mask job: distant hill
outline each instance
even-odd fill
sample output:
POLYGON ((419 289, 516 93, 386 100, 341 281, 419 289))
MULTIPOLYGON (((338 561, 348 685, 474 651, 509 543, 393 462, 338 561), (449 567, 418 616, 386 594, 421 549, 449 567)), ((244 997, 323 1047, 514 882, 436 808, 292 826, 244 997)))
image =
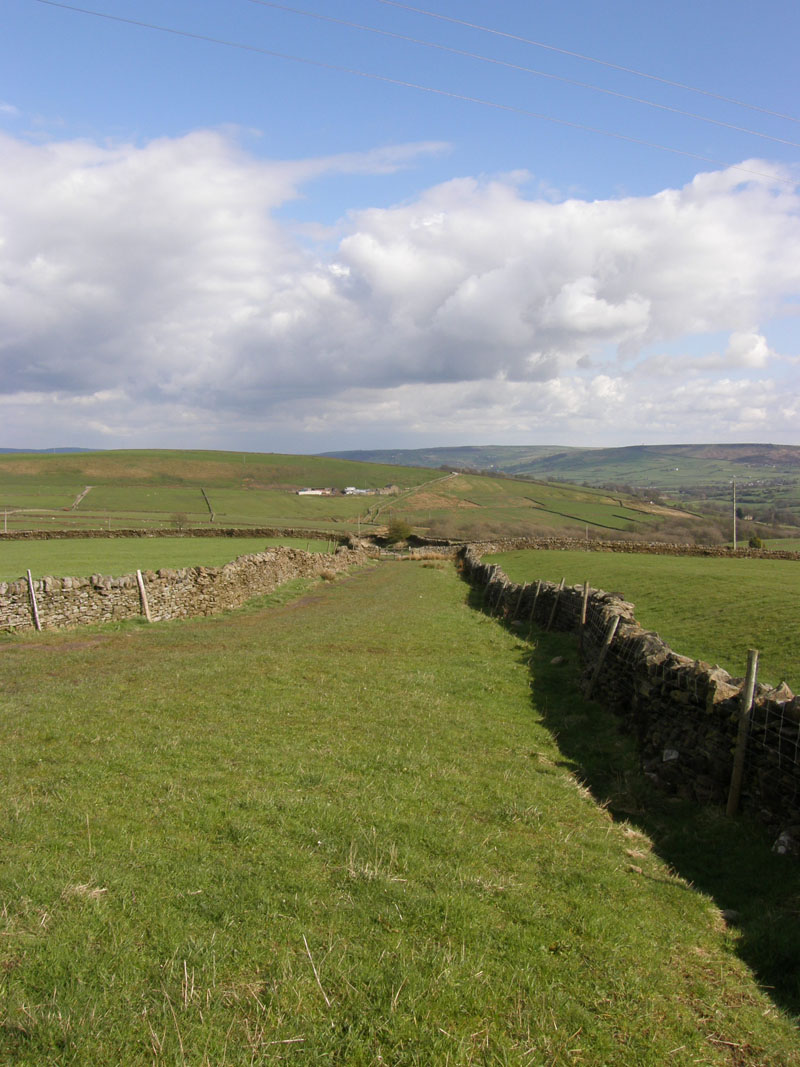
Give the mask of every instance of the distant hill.
POLYGON ((0 454, 29 454, 33 455, 46 454, 57 454, 84 453, 98 450, 76 447, 65 447, 41 449, 26 449, 4 448, 0 447, 0 454))
MULTIPOLYGON (((333 457, 167 450, 108 451, 78 454, 7 454, 0 456, 0 522, 10 532, 32 529, 115 529, 206 526, 306 528, 355 533, 380 531, 392 516, 404 518, 419 534, 477 540, 503 536, 629 536, 670 538, 681 532, 688 537, 701 536, 696 516, 621 492, 508 477, 495 470, 488 476, 464 471, 452 474, 427 467, 368 463, 333 457), (304 486, 340 490, 324 495, 297 493, 304 486), (359 492, 343 493, 350 486, 359 492)), ((537 449, 526 449, 528 463, 536 460, 537 449)))
POLYGON ((768 444, 681 444, 677 445, 647 445, 607 448, 567 448, 556 446, 476 446, 397 450, 347 451, 326 453, 326 455, 369 462, 396 463, 410 466, 466 468, 488 470, 540 479, 558 479, 592 485, 627 484, 637 489, 650 488, 657 490, 686 489, 692 486, 723 486, 733 481, 761 481, 800 477, 800 447, 768 444))
POLYGON ((562 477, 568 480, 600 484, 623 482, 639 488, 670 489, 701 485, 707 486, 729 484, 734 478, 738 481, 757 480, 800 475, 800 447, 763 444, 733 444, 725 445, 703 444, 699 445, 632 446, 619 448, 575 450, 545 457, 526 466, 525 473, 537 477, 562 477))
POLYGON ((690 507, 708 504, 727 508, 734 480, 742 513, 772 524, 800 525, 800 446, 748 443, 744 444, 702 444, 646 445, 609 448, 562 448, 554 446, 492 446, 450 447, 409 450, 332 453, 339 457, 376 462, 489 471, 546 482, 558 481, 621 491, 630 490, 649 499, 664 496, 690 507))
POLYGON ((392 514, 404 518, 421 534, 477 540, 501 536, 562 535, 629 536, 647 539, 728 540, 731 535, 731 481, 735 476, 739 537, 795 535, 800 522, 800 448, 759 445, 686 445, 598 449, 495 446, 347 454, 343 457, 195 451, 144 450, 56 453, 6 453, 0 456, 0 518, 3 530, 148 528, 175 525, 314 528, 341 532, 381 529, 392 514), (306 487, 340 490, 326 495, 297 495, 306 487), (344 494, 347 487, 357 487, 359 494, 344 494))
POLYGON ((338 451, 322 453, 323 456, 356 460, 361 462, 393 464, 431 468, 447 467, 456 470, 488 470, 512 473, 526 471, 528 467, 551 456, 558 456, 585 451, 561 446, 454 446, 421 449, 369 450, 338 451))

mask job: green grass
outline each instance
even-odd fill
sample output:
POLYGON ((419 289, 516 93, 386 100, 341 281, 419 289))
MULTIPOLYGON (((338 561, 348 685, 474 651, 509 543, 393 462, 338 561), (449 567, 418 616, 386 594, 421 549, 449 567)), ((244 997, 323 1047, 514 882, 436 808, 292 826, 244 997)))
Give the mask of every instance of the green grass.
POLYGON ((45 509, 53 511, 67 509, 71 506, 84 487, 76 483, 55 486, 30 479, 26 481, 4 479, 0 480, 0 512, 13 509, 45 509))
POLYGON ((209 511, 199 488, 149 486, 145 487, 131 486, 100 485, 92 489, 80 503, 79 509, 85 512, 105 514, 112 512, 119 513, 134 513, 160 514, 166 522, 173 513, 184 513, 198 517, 204 522, 209 522, 209 511))
POLYGON ((464 474, 423 487, 395 506, 412 522, 450 536, 477 539, 485 536, 512 535, 532 535, 538 532, 553 535, 582 535, 588 524, 595 532, 629 530, 646 532, 656 519, 654 515, 625 506, 617 497, 596 489, 464 474))
POLYGON ((481 469, 489 468, 541 482, 558 478, 574 485, 637 487, 645 500, 662 492, 694 510, 708 511, 710 523, 728 525, 725 518, 730 515, 732 480, 737 482, 737 499, 746 513, 752 511, 761 522, 774 522, 773 508, 783 513, 776 521, 790 532, 792 523, 800 524, 800 447, 754 444, 710 445, 685 445, 630 446, 620 448, 560 449, 551 447, 529 448, 514 446, 504 446, 360 453, 361 459, 379 459, 391 456, 394 462, 421 462, 433 467, 441 463, 460 463, 481 469))
POLYGON ((562 478, 572 482, 604 486, 617 485, 654 486, 685 497, 700 489, 717 499, 730 499, 732 479, 737 479, 741 503, 763 503, 800 504, 800 450, 795 446, 781 446, 744 444, 728 445, 681 444, 606 448, 577 448, 501 446, 339 453, 345 457, 374 461, 390 459, 396 463, 452 464, 482 469, 492 468, 507 474, 521 475, 534 479, 562 478))
POLYGON ((347 529, 358 527, 358 518, 377 497, 299 498, 295 491, 303 486, 378 488, 394 483, 407 490, 441 477, 440 472, 309 456, 191 451, 133 450, 72 454, 13 454, 0 456, 0 518, 10 531, 46 528, 142 528, 167 526, 175 513, 185 513, 193 524, 207 524, 210 517, 201 489, 206 490, 219 523, 240 526, 291 525, 334 530, 342 522, 347 529), (85 486, 93 486, 75 510, 70 507, 85 486))
POLYGON ((0 581, 16 580, 30 569, 33 577, 52 576, 87 576, 93 574, 116 576, 132 573, 136 570, 198 566, 220 566, 239 556, 263 551, 266 546, 283 545, 306 551, 330 551, 331 545, 327 541, 285 538, 186 538, 78 538, 65 540, 29 541, 0 541, 0 581))
MULTIPOLYGON (((546 724, 566 685, 534 654, 532 703, 530 646, 469 606, 469 592, 450 566, 395 563, 362 570, 348 579, 307 589, 301 602, 285 591, 224 617, 149 626, 139 624, 1 639, 3 863, 0 874, 1 1061, 10 1064, 248 1064, 252 1063, 411 1064, 797 1064, 797 1033, 761 992, 738 955, 740 935, 725 927, 712 900, 672 873, 636 827, 612 819, 577 782, 546 724)), ((573 715, 585 712, 568 691, 573 715)))
POLYGON ((737 934, 737 950, 777 1000, 797 1015, 800 1010, 800 930, 796 921, 800 900, 800 870, 796 860, 771 853, 772 837, 759 822, 743 817, 729 819, 721 808, 693 804, 662 793, 642 774, 633 736, 621 734, 615 713, 599 705, 586 703, 579 688, 580 670, 575 640, 569 635, 537 632, 531 666, 536 690, 543 696, 544 720, 558 738, 559 748, 576 774, 588 785, 599 803, 623 824, 623 832, 630 835, 636 852, 635 831, 644 832, 664 861, 698 889, 712 896, 730 915, 730 924, 737 934))
POLYGON ((191 524, 207 524, 210 517, 203 489, 211 502, 217 524, 241 527, 270 525, 327 530, 375 530, 392 513, 400 515, 420 530, 443 536, 476 539, 498 535, 582 534, 589 525, 596 533, 636 531, 648 534, 658 518, 606 492, 585 487, 469 475, 449 476, 436 470, 363 463, 321 457, 154 450, 57 455, 0 455, 0 513, 9 530, 73 528, 142 528, 167 526, 175 514, 186 514, 191 524), (397 484, 400 494, 388 496, 299 497, 296 490, 303 486, 377 488, 397 484), (85 486, 92 486, 74 510, 71 505, 85 486))
POLYGON ((726 559, 710 557, 680 557, 570 551, 521 551, 490 556, 516 582, 540 578, 576 584, 588 580, 593 587, 620 592, 635 605, 637 622, 657 632, 678 653, 721 665, 736 677, 745 674, 748 647, 760 649, 760 679, 774 683, 784 680, 800 692, 800 631, 789 621, 795 617, 800 590, 800 562, 763 559, 726 559))
POLYGON ((279 485, 291 488, 307 485, 344 487, 348 485, 377 488, 390 483, 398 483, 404 486, 417 485, 439 476, 438 472, 416 468, 390 466, 385 464, 367 464, 322 457, 265 453, 238 453, 206 451, 127 450, 54 455, 30 454, 0 455, 0 486, 26 486, 33 478, 51 486, 78 487, 79 492, 86 484, 113 486, 121 484, 160 485, 164 487, 207 488, 269 487, 279 485))
POLYGON ((263 525, 267 524, 295 526, 302 525, 316 526, 324 529, 341 522, 347 522, 348 527, 354 525, 356 517, 377 501, 377 497, 338 496, 330 497, 301 497, 292 491, 267 489, 263 490, 217 490, 209 493, 218 523, 229 525, 253 522, 263 525))

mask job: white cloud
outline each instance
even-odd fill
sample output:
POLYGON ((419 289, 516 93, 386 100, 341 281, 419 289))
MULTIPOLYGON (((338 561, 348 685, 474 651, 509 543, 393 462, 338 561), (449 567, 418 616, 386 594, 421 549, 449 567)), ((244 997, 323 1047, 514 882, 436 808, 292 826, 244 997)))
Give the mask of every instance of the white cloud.
POLYGON ((767 343, 766 338, 754 330, 737 332, 732 333, 726 353, 726 359, 731 367, 764 368, 773 354, 767 343))
POLYGON ((143 145, 102 147, 85 141, 35 145, 0 136, 0 392, 28 416, 5 424, 16 434, 40 417, 43 433, 97 410, 97 431, 123 441, 150 433, 153 443, 206 427, 219 443, 246 426, 322 433, 359 425, 376 434, 405 426, 437 439, 452 435, 543 438, 542 426, 580 433, 671 433, 692 437, 699 418, 710 420, 700 436, 730 436, 734 426, 754 427, 776 440, 774 419, 797 410, 797 393, 770 384, 778 358, 759 327, 800 292, 798 196, 779 176, 742 181, 739 171, 702 175, 683 189, 611 201, 525 199, 519 173, 495 180, 457 179, 425 191, 412 203, 353 211, 316 246, 274 212, 300 195, 303 182, 332 173, 387 173, 445 145, 421 144, 291 163, 257 161, 223 133, 203 131, 143 145), (687 336, 728 332, 727 349, 667 357, 648 354, 687 336), (744 382, 749 415, 729 405, 744 382), (672 369, 679 386, 652 385, 672 369), (694 380, 687 392, 678 379, 688 372, 694 380))

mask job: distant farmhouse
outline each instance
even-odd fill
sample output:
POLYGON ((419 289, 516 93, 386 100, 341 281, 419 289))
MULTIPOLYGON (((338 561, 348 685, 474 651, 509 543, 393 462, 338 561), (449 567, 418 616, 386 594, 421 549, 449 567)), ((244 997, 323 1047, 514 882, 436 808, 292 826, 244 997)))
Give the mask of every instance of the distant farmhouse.
POLYGON ((381 488, 361 489, 352 486, 346 487, 343 491, 345 495, 393 495, 400 492, 399 486, 394 485, 388 485, 381 488))
POLYGON ((400 487, 396 485, 388 485, 381 488, 368 488, 361 489, 352 486, 346 487, 342 490, 330 487, 316 488, 312 488, 308 487, 297 490, 297 495, 306 496, 334 496, 340 493, 350 496, 355 495, 394 495, 400 492, 400 487))

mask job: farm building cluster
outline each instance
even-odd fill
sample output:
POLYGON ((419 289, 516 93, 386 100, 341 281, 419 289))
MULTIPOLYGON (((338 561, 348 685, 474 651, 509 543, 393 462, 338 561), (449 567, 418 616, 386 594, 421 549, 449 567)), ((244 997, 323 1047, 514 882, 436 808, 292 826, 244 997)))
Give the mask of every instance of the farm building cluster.
POLYGON ((393 495, 400 492, 399 486, 395 485, 389 485, 379 488, 359 488, 351 486, 340 489, 331 487, 315 488, 308 487, 297 490, 297 495, 310 496, 333 496, 344 495, 348 496, 359 495, 393 495))

